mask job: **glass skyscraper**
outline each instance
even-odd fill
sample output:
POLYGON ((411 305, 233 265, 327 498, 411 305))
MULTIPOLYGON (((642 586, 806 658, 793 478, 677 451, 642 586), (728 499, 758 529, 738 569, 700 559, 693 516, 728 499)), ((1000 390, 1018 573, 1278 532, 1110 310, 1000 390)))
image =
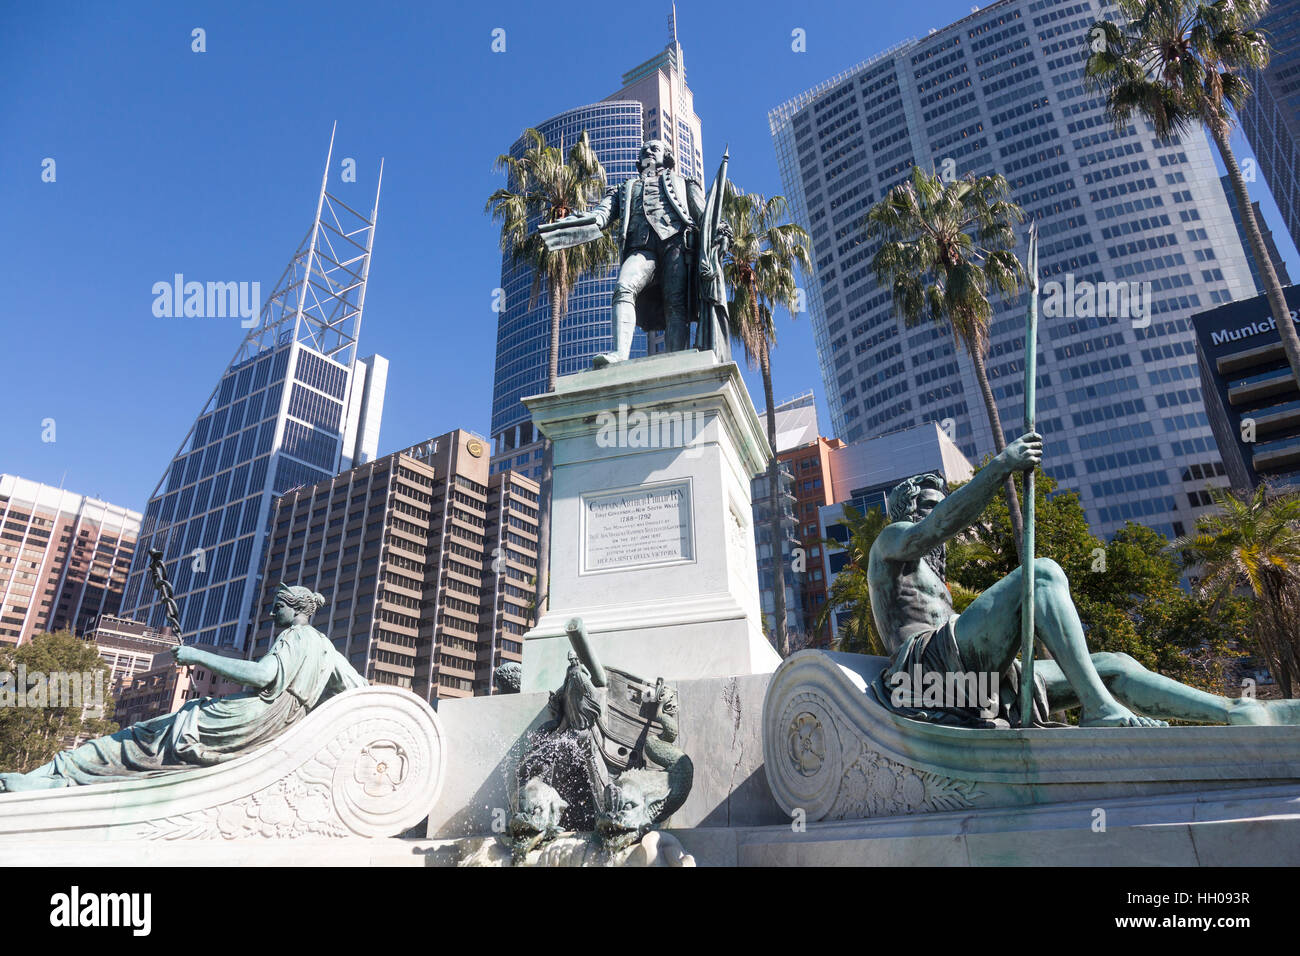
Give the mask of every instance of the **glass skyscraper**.
MULTIPOLYGON (((702 180, 701 128, 685 78, 683 55, 670 18, 671 41, 661 53, 623 75, 621 88, 603 101, 565 111, 536 126, 549 146, 569 148, 585 131, 612 187, 635 175, 637 156, 645 138, 668 139, 684 175, 702 180)), ((550 320, 549 291, 543 283, 535 306, 528 308, 533 272, 502 257, 503 310, 499 313, 491 428, 494 444, 493 473, 513 468, 535 478, 541 476, 542 446, 521 398, 546 391, 550 320)), ((593 356, 613 349, 611 306, 618 270, 616 265, 603 274, 584 277, 574 286, 560 336, 559 375, 569 375, 590 367, 593 356)), ((662 347, 662 333, 656 333, 648 343, 644 331, 637 330, 630 355, 637 358, 662 347)), ((520 156, 526 146, 522 138, 511 147, 511 155, 520 156)))
MULTIPOLYGON (((513 469, 533 477, 541 477, 541 447, 522 397, 546 392, 550 323, 550 290, 543 281, 535 306, 529 307, 533 270, 502 257, 503 310, 499 312, 491 428, 495 446, 493 472, 513 469)), ((569 148, 585 130, 611 184, 619 183, 634 175, 642 132, 642 104, 615 100, 571 109, 536 126, 550 146, 569 148)), ((560 333, 559 375, 569 375, 589 367, 593 356, 613 348, 610 309, 618 268, 612 267, 601 274, 584 276, 574 286, 560 333)), ((646 333, 638 329, 633 344, 632 357, 647 355, 646 333)), ((511 155, 521 155, 526 145, 522 139, 512 146, 511 155)))
POLYGON ((186 642, 243 649, 255 617, 268 525, 275 498, 293 488, 317 482, 376 456, 388 361, 379 355, 358 359, 356 353, 378 202, 369 217, 356 213, 327 192, 323 180, 315 222, 262 310, 259 326, 250 331, 199 414, 149 500, 126 588, 121 615, 160 628, 165 622, 164 610, 150 582, 148 550, 161 549, 181 614, 182 636, 186 642))
MULTIPOLYGON (((1229 176, 1225 174, 1221 179, 1227 203, 1232 214, 1234 223, 1247 258, 1254 288, 1258 294, 1266 294, 1263 278, 1257 261, 1252 252, 1229 176)), ((1271 230, 1265 221, 1258 201, 1253 201, 1251 206, 1264 243, 1265 248, 1280 284, 1285 287, 1291 284, 1289 272, 1278 248, 1271 230)))
MULTIPOLYGON (((1160 142, 1141 118, 1117 132, 1100 99, 1081 85, 1089 25, 1103 16, 1118 18, 1118 10, 1097 0, 1002 0, 920 40, 908 40, 778 106, 769 117, 787 196, 813 238, 816 279, 807 295, 834 434, 850 443, 927 421, 946 422, 957 444, 974 463, 994 448, 971 362, 945 325, 904 326, 893 311, 890 290, 876 286, 871 264, 877 245, 865 239, 865 217, 870 207, 919 165, 950 177, 998 172, 1008 179, 1013 197, 1039 225, 1042 299, 1039 339, 1038 426, 1047 439, 1046 471, 1079 494, 1095 532, 1107 537, 1131 518, 1171 535, 1191 530, 1193 517, 1208 503, 1205 477, 1221 485, 1223 470, 1202 402, 1190 314, 1253 293, 1248 265, 1220 185, 1208 139, 1201 129, 1160 142), (1148 324, 1096 299, 1097 283, 1150 283, 1148 324), (1062 306, 1053 313, 1045 302, 1054 289, 1062 306)), ((1019 434, 1023 421, 1024 298, 997 306, 990 325, 988 373, 1008 439, 1019 434)))
POLYGON ((1253 95, 1249 97, 1241 113, 1242 127, 1294 242, 1300 247, 1300 0, 1271 0, 1268 13, 1259 25, 1267 34, 1274 53, 1267 69, 1251 76, 1253 95))

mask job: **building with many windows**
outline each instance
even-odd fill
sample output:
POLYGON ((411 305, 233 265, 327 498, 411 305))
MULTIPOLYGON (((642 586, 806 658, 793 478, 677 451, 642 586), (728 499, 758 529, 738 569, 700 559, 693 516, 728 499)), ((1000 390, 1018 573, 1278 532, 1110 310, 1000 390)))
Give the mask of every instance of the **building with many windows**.
MULTIPOLYGON (((924 423, 850 445, 841 445, 829 450, 824 464, 831 503, 818 508, 820 535, 825 544, 820 563, 827 590, 850 558, 844 546, 848 541, 848 528, 844 521, 844 506, 849 505, 861 515, 875 508, 885 512, 885 496, 898 482, 915 475, 931 472, 941 474, 949 485, 969 480, 975 472, 972 466, 942 428, 933 423, 924 423)), ((838 611, 830 616, 831 637, 838 632, 840 615, 838 611)))
MULTIPOLYGON (((1131 518, 1171 535, 1191 530, 1203 483, 1182 477, 1214 464, 1219 454, 1201 401, 1191 314, 1251 294, 1251 274, 1218 178, 1210 143, 1200 128, 1160 141, 1140 118, 1117 131, 1098 97, 1082 86, 1088 27, 1117 9, 1098 0, 1001 0, 921 39, 904 42, 774 108, 769 117, 787 198, 812 237, 816 275, 807 295, 833 432, 850 444, 924 422, 951 422, 955 443, 975 462, 994 447, 971 361, 946 328, 929 323, 906 329, 893 310, 890 289, 877 286, 871 265, 877 246, 865 238, 864 219, 869 209, 918 165, 948 178, 996 172, 1006 177, 1013 197, 1039 226, 1042 291, 1038 365, 1038 426, 1046 438, 1046 471, 1078 493, 1094 530, 1105 538, 1131 518)), ((1024 297, 995 305, 986 367, 1004 428, 1014 438, 1023 420, 1024 297)))
POLYGON ((104 501, 11 475, 0 474, 0 644, 20 645, 38 633, 65 630, 86 631, 98 616, 119 612, 127 575, 136 548, 142 515, 104 501))
MULTIPOLYGON (((1221 180, 1237 232, 1248 261, 1254 290, 1256 294, 1266 294, 1263 278, 1258 264, 1252 252, 1229 176, 1224 175, 1221 180)), ((1258 200, 1251 203, 1254 216, 1261 232, 1265 247, 1279 281, 1285 287, 1291 282, 1288 270, 1276 243, 1272 231, 1265 222, 1258 200)))
POLYGON ((490 475, 487 440, 461 429, 285 494, 276 503, 252 657, 267 653, 275 630, 267 615, 280 582, 310 587, 327 598, 314 623, 361 674, 373 682, 405 687, 429 700, 491 692, 491 673, 499 663, 522 660, 522 635, 529 625, 536 562, 537 484, 514 471, 490 475))
POLYGON ((1243 131, 1253 150, 1259 167, 1278 206, 1293 242, 1300 247, 1300 0, 1271 0, 1267 14, 1258 26, 1265 32, 1274 51, 1269 66, 1263 71, 1250 74, 1253 95, 1244 104, 1240 117, 1243 131))
MULTIPOLYGON (((670 17, 670 43, 659 54, 625 74, 619 90, 599 102, 567 110, 536 125, 549 146, 568 148, 586 131, 611 187, 635 175, 637 156, 644 139, 665 138, 673 148, 681 173, 702 180, 701 126, 685 76, 684 56, 670 17)), ((514 470, 539 478, 542 472, 542 444, 521 398, 546 392, 550 325, 549 291, 543 282, 536 304, 529 305, 534 273, 503 256, 494 380, 491 431, 494 443, 493 471, 514 470)), ((572 291, 560 338, 559 375, 568 375, 587 369, 596 355, 612 350, 611 304, 619 268, 613 266, 604 273, 581 278, 572 291)), ((631 355, 636 358, 662 349, 662 333, 655 333, 648 343, 644 331, 636 330, 631 355)), ((521 138, 511 147, 511 155, 520 156, 527 145, 521 138)))
MULTIPOLYGON (((120 685, 113 687, 114 711, 112 719, 124 728, 139 722, 174 712, 190 700, 203 697, 219 697, 244 692, 247 688, 215 673, 205 666, 193 665, 186 667, 178 667, 170 651, 159 655, 148 669, 135 673, 120 685)), ((238 657, 238 652, 231 648, 220 648, 215 651, 223 657, 238 657)))
POLYGON ((265 553, 265 536, 276 497, 293 488, 313 484, 375 457, 389 363, 382 356, 358 357, 357 350, 378 198, 369 218, 355 212, 327 192, 328 160, 314 223, 262 310, 259 325, 251 330, 224 371, 148 501, 143 520, 142 546, 133 564, 121 613, 160 628, 165 612, 150 584, 148 549, 162 550, 181 614, 184 641, 243 650, 261 582, 258 577, 265 553))
MULTIPOLYGON (((1207 410, 1223 461, 1215 471, 1192 476, 1203 481, 1226 474, 1235 489, 1250 490, 1262 479, 1277 487, 1295 485, 1300 479, 1300 396, 1265 294, 1195 315, 1201 384, 1207 410)), ((1292 323, 1300 311, 1300 285, 1284 288, 1292 323)), ((1208 502, 1208 491, 1201 492, 1208 502)))
POLYGON ((786 626, 788 635, 801 635, 808 632, 800 596, 803 590, 804 572, 797 569, 795 557, 800 541, 796 534, 797 520, 794 511, 793 477, 787 462, 778 461, 778 488, 775 502, 771 490, 771 482, 766 472, 751 479, 752 508, 760 601, 764 632, 771 641, 775 633, 776 617, 774 557, 779 553, 783 567, 786 626), (781 511, 779 545, 773 546, 771 519, 773 507, 781 511))
MULTIPOLYGON (((810 390, 775 406, 776 451, 781 471, 784 538, 782 544, 785 571, 787 628, 798 647, 815 644, 815 621, 825 600, 825 582, 821 564, 821 541, 817 518, 819 506, 828 503, 829 481, 823 468, 827 450, 843 444, 837 440, 820 437, 814 393, 810 390)), ((775 621, 774 576, 771 560, 770 527, 765 518, 771 514, 769 481, 765 472, 751 481, 761 604, 765 627, 770 634, 775 621)), ((767 411, 760 414, 766 433, 767 411)))
POLYGON ((104 614, 82 638, 93 644, 110 669, 109 682, 115 696, 136 677, 154 668, 156 664, 175 663, 170 653, 180 642, 168 627, 154 629, 140 622, 104 614))
POLYGON ((792 510, 796 521, 795 535, 800 543, 800 583, 799 600, 801 605, 805 632, 813 646, 825 646, 828 634, 817 628, 816 624, 826 602, 828 581, 824 570, 823 551, 824 547, 819 518, 822 508, 833 503, 833 480, 832 463, 837 450, 845 447, 841 440, 817 435, 809 441, 781 452, 779 456, 791 475, 792 510))

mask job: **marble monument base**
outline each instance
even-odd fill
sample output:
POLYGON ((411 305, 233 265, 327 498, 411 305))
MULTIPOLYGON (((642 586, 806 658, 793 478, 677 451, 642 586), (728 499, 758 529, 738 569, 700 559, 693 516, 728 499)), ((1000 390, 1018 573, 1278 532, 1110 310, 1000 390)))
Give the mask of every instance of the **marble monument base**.
MULTIPOLYGON (((662 831, 651 846, 625 852, 625 859, 606 860, 593 853, 589 843, 565 838, 548 852, 531 853, 528 865, 586 865, 738 867, 747 866, 1228 866, 1300 866, 1300 787, 1280 786, 977 811, 960 811, 807 824, 707 826, 662 831)), ((505 866, 508 854, 494 835, 470 837, 319 840, 95 843, 63 841, 0 845, 0 865, 245 867, 252 866, 505 866)))
POLYGON ((697 866, 863 866, 878 867, 1063 866, 1292 867, 1300 865, 1300 785, 1276 785, 1256 788, 1200 791, 1150 797, 1132 797, 1049 805, 897 815, 872 819, 756 827, 704 828, 670 831, 697 866))
POLYGON ((771 451, 736 364, 720 363, 713 352, 685 351, 638 359, 561 378, 554 392, 524 399, 539 430, 552 441, 554 468, 551 521, 549 609, 523 640, 523 692, 552 690, 562 684, 570 646, 564 625, 580 616, 599 660, 647 679, 683 680, 770 673, 780 660, 763 633, 756 565, 750 479, 766 471, 771 451))
MULTIPOLYGON (((762 766, 762 706, 769 674, 677 681, 676 686, 680 708, 678 745, 692 757, 695 779, 685 804, 666 823, 665 828, 759 826, 782 823, 788 819, 773 800, 762 766)), ((449 751, 442 791, 428 818, 427 837, 443 840, 484 837, 500 834, 511 813, 516 787, 515 772, 529 733, 550 718, 547 691, 440 700, 438 715, 447 738, 455 743, 449 751)), ((605 662, 612 667, 622 666, 616 658, 605 662)))

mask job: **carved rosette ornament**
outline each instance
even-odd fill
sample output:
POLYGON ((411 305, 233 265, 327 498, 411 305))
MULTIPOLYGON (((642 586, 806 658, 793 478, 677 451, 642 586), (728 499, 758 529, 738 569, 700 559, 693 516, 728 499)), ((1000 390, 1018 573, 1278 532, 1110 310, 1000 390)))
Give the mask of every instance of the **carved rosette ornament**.
POLYGON ((799 772, 805 776, 814 776, 825 761, 825 733, 820 720, 810 712, 804 711, 795 718, 790 728, 789 739, 790 756, 799 772))
POLYGON ((842 765, 842 747, 832 707, 824 697, 812 691, 804 691, 794 695, 783 703, 780 715, 770 728, 765 715, 764 729, 765 761, 769 782, 789 800, 788 812, 802 810, 809 820, 822 819, 829 810, 836 793, 842 765), (779 728, 780 750, 774 754, 768 744, 769 731, 779 728))
POLYGON ((217 807, 149 823, 147 837, 154 839, 211 839, 390 836, 420 821, 415 815, 427 802, 428 794, 436 790, 435 775, 441 762, 440 747, 396 714, 379 713, 343 727, 298 769, 249 795, 217 807))

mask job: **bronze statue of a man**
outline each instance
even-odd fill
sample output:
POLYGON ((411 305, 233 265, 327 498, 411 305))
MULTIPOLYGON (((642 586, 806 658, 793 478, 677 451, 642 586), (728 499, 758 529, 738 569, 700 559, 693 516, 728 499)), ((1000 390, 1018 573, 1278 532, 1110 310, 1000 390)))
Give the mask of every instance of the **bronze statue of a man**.
MULTIPOLYGON (((591 211, 546 226, 547 241, 568 244, 589 239, 616 221, 621 222, 620 245, 622 260, 613 301, 613 351, 595 357, 594 368, 628 360, 636 327, 649 331, 664 330, 666 352, 681 351, 691 346, 691 323, 698 318, 700 296, 708 299, 714 290, 700 288, 701 250, 714 259, 724 254, 732 232, 720 219, 715 229, 706 221, 708 204, 700 182, 678 172, 672 150, 664 140, 654 139, 643 144, 638 157, 639 174, 619 186, 609 188, 601 202, 591 211), (700 250, 701 241, 707 241, 713 248, 700 250)), ((712 341, 712 328, 700 340, 723 353, 727 343, 712 341)))
MULTIPOLYGON (((894 487, 887 496, 888 523, 871 547, 867 567, 873 619, 892 660, 873 691, 883 704, 906 716, 938 722, 985 726, 1018 722, 1017 708, 1012 706, 1018 685, 1023 568, 1016 570, 983 592, 962 614, 955 613, 945 579, 944 550, 946 542, 973 524, 1010 474, 1037 466, 1042 456, 1042 438, 1031 431, 1010 444, 963 487, 947 495, 945 479, 935 473, 915 476, 894 487), (888 689, 898 674, 939 676, 991 674, 999 678, 998 721, 979 712, 987 708, 945 700, 934 706, 899 705, 888 689)), ((1220 697, 1145 669, 1128 654, 1089 652, 1064 572, 1055 561, 1040 558, 1033 561, 1036 635, 1052 654, 1052 660, 1034 660, 1034 722, 1046 722, 1049 713, 1081 707, 1081 726, 1163 726, 1165 717, 1200 723, 1263 724, 1300 724, 1300 701, 1220 697)))

